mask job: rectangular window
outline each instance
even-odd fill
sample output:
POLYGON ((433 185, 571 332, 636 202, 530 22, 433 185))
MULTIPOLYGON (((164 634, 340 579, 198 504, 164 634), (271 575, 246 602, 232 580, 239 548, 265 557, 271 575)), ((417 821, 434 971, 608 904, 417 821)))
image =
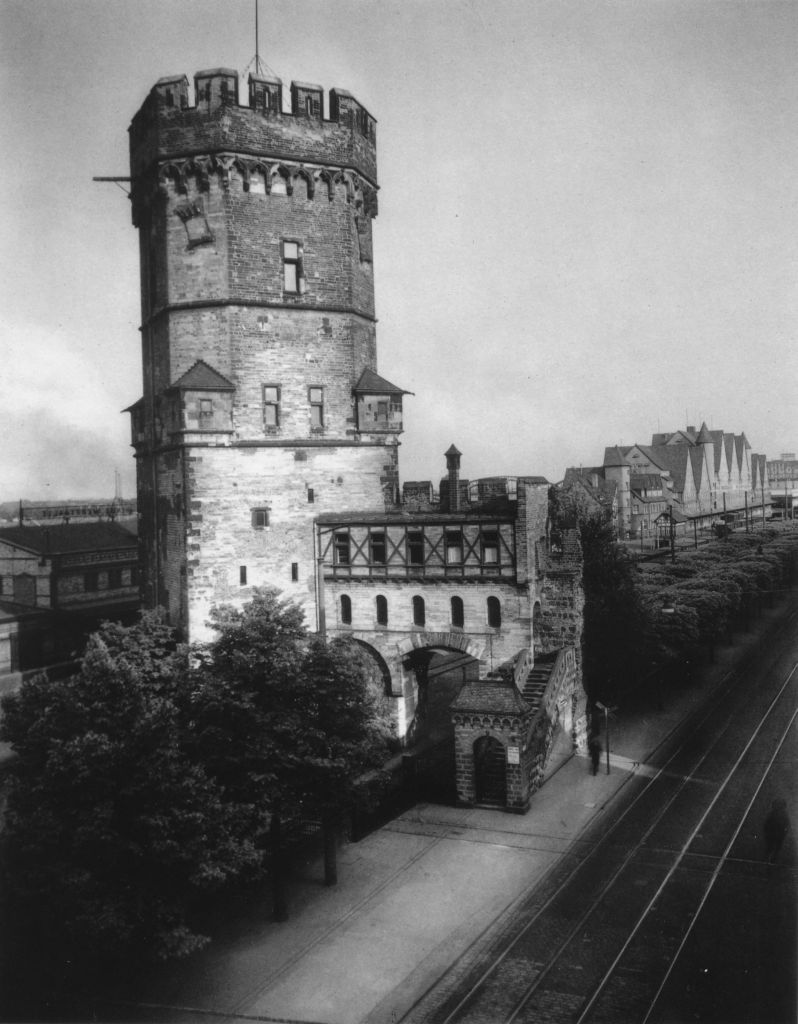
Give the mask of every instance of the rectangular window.
POLYGON ((305 292, 305 282, 303 266, 302 247, 300 243, 295 241, 283 241, 283 253, 284 291, 288 293, 301 294, 305 292))
POLYGON ((486 532, 482 534, 482 560, 484 565, 497 565, 499 561, 499 540, 497 532, 486 532))
POLYGON ((239 581, 241 586, 245 586, 247 583, 247 565, 241 565, 239 571, 239 581))
POLYGON ((84 590, 87 592, 95 592, 99 590, 99 574, 95 571, 85 573, 84 578, 84 590))
POLYGON ((458 564, 462 563, 462 533, 458 530, 447 530, 445 534, 446 564, 458 564))
POLYGON ((122 570, 118 568, 108 570, 108 589, 118 589, 122 587, 122 570))
POLYGON ((199 413, 201 423, 206 423, 213 419, 213 399, 201 398, 199 403, 200 407, 199 413))
POLYGON ((419 531, 413 531, 407 533, 407 538, 408 560, 411 565, 423 565, 424 561, 424 534, 419 531))
POLYGON ((319 430, 323 429, 324 423, 324 414, 323 391, 322 387, 313 386, 309 388, 308 392, 311 417, 311 430, 319 430))
POLYGON ((298 563, 292 561, 291 568, 291 577, 293 582, 297 582, 299 579, 299 568, 298 563))
POLYGON ((252 527, 255 529, 264 529, 269 527, 269 508, 258 508, 252 510, 252 527))
POLYGON ((335 562, 339 565, 349 565, 350 560, 349 539, 349 535, 347 531, 340 531, 335 534, 334 542, 335 562))
POLYGON ((386 560, 386 536, 384 532, 370 532, 370 562, 378 564, 385 564, 386 560))
POLYGON ((267 430, 273 430, 278 428, 280 424, 280 387, 275 385, 264 385, 263 390, 263 403, 264 425, 267 430))

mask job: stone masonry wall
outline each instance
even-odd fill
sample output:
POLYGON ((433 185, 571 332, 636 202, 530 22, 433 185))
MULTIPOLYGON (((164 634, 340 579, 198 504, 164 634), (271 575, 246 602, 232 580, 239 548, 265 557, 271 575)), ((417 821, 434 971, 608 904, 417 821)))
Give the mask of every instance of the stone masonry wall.
POLYGON ((207 635, 206 624, 209 608, 218 603, 242 604, 250 598, 254 586, 274 585, 304 608, 308 627, 317 629, 315 602, 316 588, 313 522, 319 508, 332 512, 353 508, 383 511, 385 472, 395 472, 396 448, 366 444, 356 447, 302 448, 194 448, 189 455, 187 478, 191 499, 188 526, 187 576, 189 629, 193 640, 207 635), (262 529, 252 528, 252 509, 268 509, 269 527, 262 529), (246 569, 246 584, 241 584, 241 567, 246 569))

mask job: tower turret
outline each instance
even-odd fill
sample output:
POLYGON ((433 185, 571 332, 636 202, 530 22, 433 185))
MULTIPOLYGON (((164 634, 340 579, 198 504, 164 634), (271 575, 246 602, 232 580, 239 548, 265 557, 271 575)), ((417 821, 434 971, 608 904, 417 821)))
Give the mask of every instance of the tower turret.
POLYGON ((366 374, 377 378, 372 223, 377 211, 376 122, 347 91, 332 90, 326 119, 322 88, 294 81, 290 87, 291 111, 283 111, 283 83, 275 77, 250 75, 247 107, 240 104, 237 72, 223 67, 196 73, 194 106, 190 105, 186 76, 161 78, 131 122, 130 135, 133 224, 139 229, 144 397, 134 411, 145 604, 162 604, 193 637, 201 635, 211 605, 248 598, 253 585, 275 584, 303 604, 313 626, 316 582, 312 524, 315 513, 350 508, 381 510, 397 501, 399 419, 384 425, 378 417, 358 417, 356 387, 366 374))

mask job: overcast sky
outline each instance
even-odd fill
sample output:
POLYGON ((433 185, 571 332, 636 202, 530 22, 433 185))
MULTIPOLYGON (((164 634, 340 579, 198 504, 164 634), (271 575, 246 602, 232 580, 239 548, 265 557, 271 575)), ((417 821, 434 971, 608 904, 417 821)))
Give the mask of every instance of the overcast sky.
MULTIPOLYGON (((798 3, 790 2, 441 0, 260 0, 260 54, 287 85, 292 78, 350 90, 378 120, 380 211, 375 227, 379 372, 408 391, 400 465, 402 480, 440 478, 451 442, 463 452, 463 477, 537 473, 559 481, 568 465, 600 463, 607 444, 648 442, 652 433, 701 423, 747 435, 754 449, 771 457, 798 448, 798 185, 798 3)), ((0 0, 2 235, 0 423, 0 499, 111 496, 118 467, 126 497, 135 494, 127 406, 141 396, 137 241, 124 192, 91 176, 129 174, 127 125, 158 77, 220 66, 246 70, 255 53, 253 0, 0 0)))

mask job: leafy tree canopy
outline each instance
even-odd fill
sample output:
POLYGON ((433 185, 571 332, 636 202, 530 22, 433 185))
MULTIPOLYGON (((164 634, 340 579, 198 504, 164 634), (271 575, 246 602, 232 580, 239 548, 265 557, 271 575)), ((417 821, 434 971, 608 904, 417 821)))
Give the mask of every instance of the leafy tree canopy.
POLYGON ((135 626, 106 625, 90 640, 79 674, 56 682, 38 676, 4 699, 1 735, 15 749, 3 847, 4 865, 9 882, 7 910, 20 927, 18 941, 35 946, 37 963, 78 976, 125 958, 166 958, 191 952, 207 940, 192 925, 192 913, 201 896, 257 865, 260 856, 234 806, 225 801, 223 790, 183 742, 191 714, 192 686, 186 654, 160 616, 149 613, 135 626))

